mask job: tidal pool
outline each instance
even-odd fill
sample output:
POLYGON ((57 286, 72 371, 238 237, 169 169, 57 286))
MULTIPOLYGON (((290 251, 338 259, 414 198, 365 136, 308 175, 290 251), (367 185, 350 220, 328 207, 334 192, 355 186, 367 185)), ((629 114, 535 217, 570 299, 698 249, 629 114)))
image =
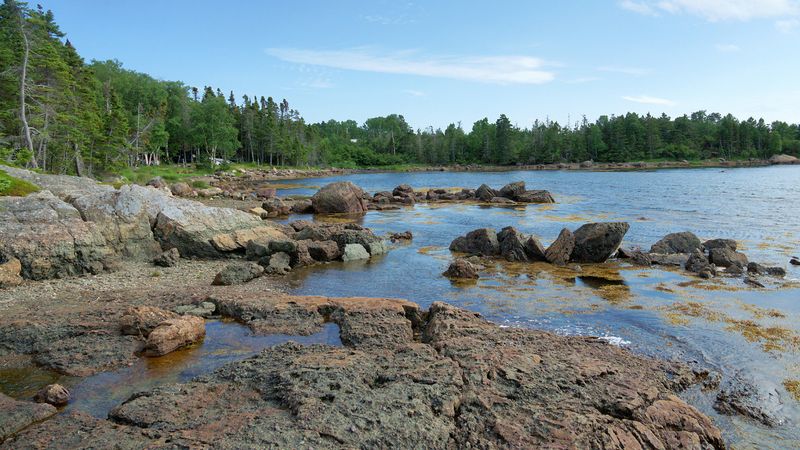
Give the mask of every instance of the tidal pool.
MULTIPOLYGON (((482 182, 497 188, 511 181, 524 180, 529 189, 550 189, 558 204, 509 208, 451 204, 443 205, 419 204, 396 211, 370 212, 356 221, 379 234, 409 230, 415 235, 411 243, 397 243, 389 254, 369 261, 333 264, 295 271, 291 275, 294 293, 336 296, 402 297, 426 306, 438 299, 479 312, 500 325, 539 328, 565 334, 598 335, 639 353, 683 361, 718 372, 725 390, 750 382, 774 414, 779 425, 771 428, 746 417, 721 415, 713 407, 716 390, 693 389, 683 395, 717 422, 729 443, 738 448, 800 448, 800 403, 792 392, 800 375, 800 268, 788 264, 790 256, 800 254, 800 166, 732 169, 676 169, 642 172, 441 172, 362 174, 306 180, 310 187, 347 179, 370 192, 389 190, 404 182, 416 188, 478 187, 482 182), (765 289, 749 288, 740 278, 701 280, 679 270, 632 267, 622 262, 583 266, 580 271, 539 264, 490 263, 475 283, 454 283, 441 276, 452 258, 447 245, 456 237, 476 228, 513 226, 536 235, 547 245, 564 226, 573 230, 585 222, 627 220, 631 225, 624 244, 648 247, 667 233, 690 230, 702 238, 734 238, 750 260, 787 268, 785 279, 764 279, 765 289)), ((305 182, 294 179, 292 189, 281 190, 281 195, 312 195, 316 189, 297 188, 305 182)), ((312 215, 291 218, 313 220, 312 215)))

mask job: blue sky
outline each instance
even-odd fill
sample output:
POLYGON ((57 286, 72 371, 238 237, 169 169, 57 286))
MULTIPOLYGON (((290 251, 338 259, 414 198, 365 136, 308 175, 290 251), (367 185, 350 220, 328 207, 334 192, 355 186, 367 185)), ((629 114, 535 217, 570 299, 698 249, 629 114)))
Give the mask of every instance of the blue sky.
POLYGON ((800 123, 800 0, 586 0, 564 1, 251 1, 247 2, 165 1, 48 0, 40 3, 53 11, 62 29, 86 60, 117 58, 128 68, 199 87, 209 85, 242 94, 284 98, 309 121, 365 118, 393 113, 403 114, 413 127, 443 127, 460 120, 466 129, 484 116, 493 121, 503 112, 521 127, 548 117, 561 123, 631 111, 674 116, 700 109, 800 123))

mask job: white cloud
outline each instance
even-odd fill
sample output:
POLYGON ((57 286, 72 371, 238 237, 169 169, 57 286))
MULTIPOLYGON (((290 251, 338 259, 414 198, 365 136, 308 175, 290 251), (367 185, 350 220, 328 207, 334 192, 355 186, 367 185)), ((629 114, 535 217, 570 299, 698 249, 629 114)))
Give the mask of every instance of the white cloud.
POLYGON ((266 50, 268 54, 288 62, 359 71, 423 76, 500 84, 540 84, 550 82, 555 78, 555 74, 545 68, 552 65, 537 58, 526 56, 477 56, 455 57, 423 57, 412 51, 394 52, 386 54, 378 54, 365 48, 338 50, 314 50, 290 48, 272 48, 266 50))
POLYGON ((406 89, 408 90, 404 90, 403 92, 411 96, 416 97, 422 97, 426 95, 424 92, 416 90, 410 89, 406 89))
POLYGON ((628 101, 637 103, 646 104, 668 106, 673 106, 677 103, 671 100, 645 95, 641 95, 639 96, 622 96, 623 99, 628 101))
POLYGON ((715 47, 718 51, 725 53, 729 53, 738 52, 740 49, 740 47, 734 44, 716 44, 715 47))
POLYGON ((568 84, 582 84, 600 80, 602 78, 596 77, 589 76, 585 77, 580 77, 565 81, 568 84))
POLYGON ((789 34, 800 28, 800 20, 796 19, 788 19, 784 20, 779 20, 775 22, 775 26, 777 30, 785 34, 789 34))
POLYGON ((620 73, 628 75, 637 76, 644 76, 652 71, 649 69, 634 67, 607 66, 602 67, 598 67, 597 70, 603 72, 620 73))
POLYGON ((649 15, 656 15, 660 12, 675 14, 687 14, 701 17, 712 22, 731 20, 745 21, 755 19, 776 19, 793 16, 800 14, 800 0, 641 0, 637 1, 631 0, 623 0, 619 4, 622 8, 642 14, 649 15))

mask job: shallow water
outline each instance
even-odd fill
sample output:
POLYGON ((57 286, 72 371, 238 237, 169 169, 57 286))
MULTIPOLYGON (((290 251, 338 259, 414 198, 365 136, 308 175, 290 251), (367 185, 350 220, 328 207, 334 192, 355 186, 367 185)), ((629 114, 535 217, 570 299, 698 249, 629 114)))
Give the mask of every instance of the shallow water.
MULTIPOLYGON (((414 241, 396 245, 389 254, 370 261, 332 264, 291 273, 295 293, 340 296, 372 296, 405 298, 427 306, 438 299, 479 312, 501 325, 541 328, 565 334, 599 335, 644 354, 686 361, 721 373, 724 382, 741 379, 752 380, 760 390, 780 398, 780 426, 771 429, 747 418, 723 416, 713 411, 713 394, 693 390, 683 395, 716 420, 729 442, 739 448, 800 448, 800 405, 782 383, 800 378, 800 269, 787 263, 791 255, 800 254, 800 167, 769 167, 763 168, 666 170, 647 172, 534 172, 460 173, 444 172, 360 174, 306 181, 315 187, 332 181, 349 180, 370 192, 389 190, 403 182, 418 188, 478 187, 482 182, 497 188, 510 181, 525 180, 529 189, 550 189, 558 203, 517 208, 421 204, 397 211, 371 212, 357 221, 379 233, 412 230, 414 241), (564 226, 574 230, 584 222, 622 220, 632 223, 624 243, 648 247, 669 232, 689 230, 703 239, 722 237, 735 239, 751 260, 787 268, 785 280, 765 279, 766 289, 750 288, 737 278, 702 281, 675 270, 633 268, 623 263, 583 266, 581 273, 540 264, 491 264, 476 283, 453 283, 441 276, 452 257, 447 247, 454 238, 476 228, 514 226, 527 233, 537 234, 546 246, 564 226)), ((303 181, 292 180, 292 189, 280 190, 280 195, 312 195, 316 189, 297 188, 303 181)))

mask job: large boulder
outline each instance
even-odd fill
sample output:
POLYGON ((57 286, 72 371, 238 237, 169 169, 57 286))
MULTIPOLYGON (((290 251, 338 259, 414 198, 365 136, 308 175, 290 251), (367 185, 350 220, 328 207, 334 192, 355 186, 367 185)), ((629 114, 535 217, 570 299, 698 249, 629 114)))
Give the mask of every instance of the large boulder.
POLYGON ((525 181, 516 181, 508 184, 502 187, 499 192, 499 196, 507 198, 513 200, 515 200, 526 191, 525 181))
POLYGON ((346 262, 350 261, 363 260, 369 259, 370 255, 365 247, 360 244, 354 243, 352 244, 346 244, 343 249, 342 260, 346 262))
POLYGON ((555 203, 555 200, 549 191, 545 190, 528 190, 517 196, 516 199, 517 202, 526 203, 555 203))
POLYGON ((538 238, 534 236, 529 236, 525 242, 525 250, 527 255, 530 260, 535 261, 546 261, 545 250, 538 238))
POLYGON ((650 253, 663 254, 676 254, 680 253, 685 254, 690 254, 695 250, 701 248, 701 242, 697 236, 689 231, 684 232, 672 233, 666 236, 651 246, 650 253))
POLYGON ((205 336, 205 322, 203 318, 195 316, 186 315, 176 318, 167 320, 158 325, 148 336, 145 346, 145 354, 152 356, 161 356, 169 353, 173 351, 199 341, 205 336))
POLYGON ((796 164, 800 163, 800 160, 796 157, 790 155, 782 154, 777 155, 773 155, 768 161, 772 164, 796 164))
POLYGON ((316 213, 343 213, 358 214, 367 212, 367 205, 363 198, 364 194, 362 189, 350 182, 346 181, 342 181, 329 184, 320 189, 311 199, 314 209, 316 213))
POLYGON ((737 244, 735 240, 731 239, 714 239, 706 241, 702 244, 702 248, 708 251, 715 248, 727 248, 733 251, 737 251, 737 244))
POLYGON ((197 195, 193 188, 188 184, 184 182, 180 182, 172 185, 170 188, 173 195, 183 197, 193 197, 197 195))
POLYGON ((453 279, 476 279, 480 277, 475 266, 465 259, 461 258, 458 258, 451 263, 443 274, 445 277, 453 279))
POLYGON ((698 274, 705 278, 709 278, 714 275, 716 271, 713 265, 709 261, 703 252, 699 250, 694 250, 689 256, 685 264, 685 269, 698 274))
POLYGON ((245 283, 261 276, 264 272, 265 268, 255 262, 236 262, 227 266, 215 276, 215 278, 212 283, 214 285, 220 285, 227 286, 245 283))
POLYGON ((559 265, 565 265, 569 260, 575 245, 575 238, 572 232, 566 228, 564 228, 553 243, 546 249, 545 256, 546 260, 552 264, 559 265))
POLYGON ((484 228, 471 231, 465 236, 459 237, 452 241, 449 247, 451 251, 488 256, 497 256, 500 252, 500 248, 495 230, 490 228, 484 228))
POLYGON ((333 261, 341 257, 342 253, 338 245, 335 241, 330 240, 328 241, 310 241, 307 245, 307 249, 311 257, 315 260, 321 262, 326 262, 333 261))
POLYGON ((260 242, 285 241, 289 239, 283 231, 270 225, 251 228, 247 228, 227 233, 223 233, 213 236, 210 240, 211 245, 220 253, 224 253, 246 251, 249 242, 253 241, 260 242))
POLYGON ((743 253, 737 252, 726 247, 710 248, 709 255, 710 262, 720 267, 730 268, 731 266, 735 266, 740 269, 745 268, 748 264, 748 259, 743 253))
POLYGON ((574 233, 575 244, 570 257, 572 261, 580 263, 598 263, 603 262, 615 254, 621 244, 623 239, 629 228, 629 224, 624 222, 603 222, 585 224, 578 228, 574 233))

